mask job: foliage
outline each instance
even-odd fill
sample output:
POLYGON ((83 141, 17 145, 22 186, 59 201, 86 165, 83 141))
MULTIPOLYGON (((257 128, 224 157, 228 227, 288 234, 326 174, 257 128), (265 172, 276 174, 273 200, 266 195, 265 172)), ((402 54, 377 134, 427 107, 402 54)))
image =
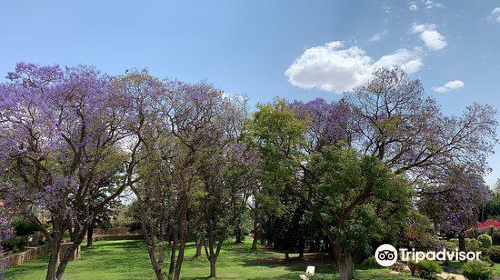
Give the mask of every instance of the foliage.
POLYGON ((493 268, 490 267, 487 263, 480 261, 470 261, 465 264, 461 267, 462 274, 470 280, 493 280, 494 277, 493 272, 493 268))
POLYGON ((361 155, 353 149, 332 147, 313 157, 310 167, 321 183, 316 190, 321 198, 322 211, 326 217, 331 217, 328 221, 332 224, 332 228, 341 247, 359 248, 363 249, 368 248, 369 240, 378 239, 382 236, 389 234, 387 225, 393 220, 403 219, 408 212, 410 200, 413 193, 404 177, 395 175, 388 170, 376 157, 361 155))
POLYGON ((11 224, 14 229, 14 232, 16 236, 21 236, 30 235, 38 231, 39 231, 39 227, 35 223, 22 219, 15 219, 11 224))
POLYGON ((477 239, 481 244, 480 248, 481 248, 482 251, 488 251, 492 246, 492 238, 490 235, 486 234, 480 234, 477 239))
POLYGON ((51 247, 51 257, 47 271, 47 280, 61 279, 69 259, 71 250, 59 258, 58 253, 63 236, 67 231, 75 244, 81 243, 89 226, 93 224, 98 214, 106 211, 108 204, 119 196, 124 189, 132 184, 135 164, 134 157, 135 149, 128 150, 126 160, 116 162, 126 170, 113 188, 100 184, 101 175, 106 168, 105 157, 114 151, 124 149, 122 139, 127 138, 130 145, 136 142, 130 127, 136 123, 136 116, 129 96, 113 87, 112 78, 89 66, 69 67, 62 69, 58 66, 41 66, 29 63, 17 63, 15 71, 7 74, 7 81, 0 84, 0 154, 1 176, 6 179, 0 185, 0 193, 7 194, 3 201, 8 209, 18 211, 36 223, 51 247), (45 209, 50 215, 52 233, 38 219, 38 214, 45 209))
POLYGON ((431 217, 441 231, 446 233, 463 235, 476 224, 476 218, 481 208, 488 200, 490 196, 489 188, 485 184, 481 174, 476 173, 473 169, 463 166, 453 166, 442 176, 442 181, 431 187, 424 187, 425 193, 419 203, 420 209, 430 217, 431 217))
POLYGON ((438 240, 434 232, 433 224, 428 217, 419 212, 415 210, 411 210, 398 225, 397 232, 401 233, 397 237, 397 242, 398 247, 405 248, 413 248, 424 251, 427 250, 437 249, 438 240))
POLYGON ((468 238, 465 239, 466 251, 471 251, 476 252, 481 250, 481 242, 476 239, 468 238))
POLYGON ((486 219, 488 220, 483 223, 477 225, 479 226, 483 226, 491 224, 492 223, 485 223, 489 220, 490 220, 497 226, 495 227, 500 227, 500 222, 497 220, 500 220, 500 179, 497 179, 493 190, 493 194, 492 198, 485 206, 482 213, 482 219, 486 219))
POLYGON ((500 263, 500 246, 492 246, 490 249, 489 254, 488 254, 491 261, 493 261, 495 263, 500 263))
POLYGON ((26 237, 20 236, 13 236, 15 237, 11 237, 3 242, 3 246, 6 251, 18 251, 22 250, 28 245, 28 241, 26 237))
POLYGON ((437 279, 437 274, 443 271, 441 267, 437 262, 428 260, 423 260, 418 262, 418 263, 412 260, 411 259, 408 263, 412 276, 417 276, 426 279, 437 279))
POLYGON ((375 257, 372 256, 366 259, 360 264, 360 268, 365 269, 378 269, 382 267, 380 266, 375 258, 375 257))

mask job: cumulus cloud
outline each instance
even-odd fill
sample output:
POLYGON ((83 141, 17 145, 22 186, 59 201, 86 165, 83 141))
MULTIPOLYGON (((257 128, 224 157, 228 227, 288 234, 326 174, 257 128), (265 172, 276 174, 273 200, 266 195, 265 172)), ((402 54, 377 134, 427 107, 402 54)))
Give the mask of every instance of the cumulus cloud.
POLYGON ((418 6, 414 3, 411 3, 409 7, 410 12, 411 11, 415 11, 418 10, 418 6))
POLYGON ((460 89, 464 87, 464 82, 463 82, 459 80, 454 80, 447 83, 443 86, 439 87, 434 87, 433 90, 440 93, 443 93, 460 89))
POLYGON ((489 15, 488 20, 498 22, 500 22, 500 7, 498 7, 494 8, 490 13, 490 17, 489 15))
POLYGON ((417 52, 404 49, 400 49, 393 54, 386 55, 382 57, 376 62, 374 64, 375 67, 392 67, 397 66, 403 69, 408 73, 411 74, 416 72, 420 69, 423 64, 417 52))
POLYGON ((386 55, 375 62, 370 56, 366 55, 365 51, 357 46, 344 47, 342 42, 337 41, 328 43, 322 46, 313 47, 306 49, 298 59, 286 70, 285 74, 292 85, 307 89, 316 88, 327 91, 341 93, 352 89, 364 83, 371 78, 372 72, 378 67, 400 67, 407 70, 410 73, 414 73, 423 65, 417 52, 404 49, 401 49, 392 54, 386 55))
POLYGON ((447 46, 447 43, 444 36, 437 31, 437 26, 433 24, 424 24, 416 25, 416 24, 411 28, 411 32, 416 34, 420 34, 420 37, 424 42, 427 47, 432 50, 438 50, 442 49, 447 46))

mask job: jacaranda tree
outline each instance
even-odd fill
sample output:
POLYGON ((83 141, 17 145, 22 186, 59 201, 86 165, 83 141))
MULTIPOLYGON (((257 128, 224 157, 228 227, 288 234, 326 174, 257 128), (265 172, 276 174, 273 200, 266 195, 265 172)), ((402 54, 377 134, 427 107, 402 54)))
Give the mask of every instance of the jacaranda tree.
POLYGON ((95 197, 95 193, 102 192, 101 185, 96 182, 97 175, 103 167, 103 160, 112 149, 124 146, 122 141, 134 142, 124 124, 135 119, 127 106, 127 98, 113 89, 111 77, 102 74, 93 67, 84 66, 62 69, 58 66, 42 66, 26 63, 19 63, 14 72, 9 73, 7 82, 0 85, 0 160, 2 167, 2 177, 6 179, 1 186, 1 192, 6 193, 4 202, 7 208, 18 209, 25 216, 37 224, 48 242, 51 250, 51 254, 46 276, 47 280, 61 279, 68 263, 71 254, 82 242, 89 226, 93 224, 96 216, 128 186, 133 183, 135 149, 127 150, 128 156, 124 163, 124 174, 116 187, 111 191, 107 189, 105 197, 95 197), (59 250, 65 232, 69 232, 73 244, 70 249, 60 257, 59 250), (50 229, 46 228, 37 216, 39 210, 50 213, 50 229))
POLYGON ((471 169, 464 166, 450 166, 446 173, 445 172, 433 186, 429 186, 422 191, 421 199, 419 205, 422 211, 431 217, 438 229, 444 233, 457 235, 459 242, 459 249, 465 252, 466 248, 465 239, 467 231, 477 226, 477 217, 482 208, 488 201, 491 197, 491 193, 488 187, 485 183, 481 175, 476 173, 474 169, 471 169), (429 192, 425 191, 429 188, 429 192))

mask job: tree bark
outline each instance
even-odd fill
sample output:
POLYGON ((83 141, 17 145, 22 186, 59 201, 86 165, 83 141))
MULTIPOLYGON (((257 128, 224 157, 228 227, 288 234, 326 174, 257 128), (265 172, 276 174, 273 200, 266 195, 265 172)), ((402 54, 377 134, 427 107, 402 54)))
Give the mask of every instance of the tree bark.
POLYGON ((349 250, 343 248, 337 244, 336 243, 335 250, 337 266, 339 270, 340 278, 342 280, 352 280, 354 277, 354 264, 351 253, 350 254, 349 250))
POLYGON ((54 236, 53 240, 50 245, 50 247, 51 253, 46 276, 45 280, 57 280, 57 268, 59 264, 59 249, 61 241, 60 239, 55 236, 54 236))
POLYGON ((210 266, 210 274, 209 278, 213 278, 216 277, 216 264, 217 258, 209 258, 210 266))
POLYGON ((197 238, 196 245, 196 252, 194 256, 194 258, 200 257, 201 256, 204 240, 200 234, 197 238))
POLYGON ((466 234, 462 232, 458 234, 459 248, 460 251, 466 251, 465 235, 466 234))
POLYGON ((257 250, 257 246, 258 240, 257 236, 254 234, 252 245, 252 246, 251 250, 255 251, 257 250))
POLYGON ((187 191, 185 188, 181 198, 181 206, 179 232, 179 248, 176 262, 174 275, 173 280, 180 280, 180 274, 184 256, 186 242, 187 232, 187 206, 188 202, 187 191))
POLYGON ((290 258, 289 257, 289 251, 285 251, 285 261, 287 261, 288 262, 290 258))
POLYGON ((91 227, 90 225, 87 231, 87 248, 89 248, 93 247, 93 236, 94 226, 92 223, 91 227))
POLYGON ((235 240, 236 238, 235 243, 237 244, 241 244, 243 242, 242 239, 242 232, 238 225, 235 231, 235 240))

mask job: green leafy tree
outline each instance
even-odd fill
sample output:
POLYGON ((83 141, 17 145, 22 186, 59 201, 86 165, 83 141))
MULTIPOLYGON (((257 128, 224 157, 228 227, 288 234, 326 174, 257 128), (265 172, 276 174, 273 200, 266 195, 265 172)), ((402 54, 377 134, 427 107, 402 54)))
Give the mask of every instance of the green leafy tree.
POLYGON ((369 241, 382 237, 388 230, 391 221, 403 218, 408 209, 413 192, 409 184, 402 175, 396 175, 374 156, 362 155, 355 150, 342 145, 342 141, 322 143, 318 148, 311 149, 308 130, 310 123, 307 118, 301 118, 296 111, 291 109, 284 100, 276 100, 274 103, 260 106, 254 117, 254 129, 263 159, 263 182, 267 188, 268 195, 279 196, 280 192, 286 192, 299 198, 307 207, 321 225, 328 242, 334 248, 341 279, 352 279, 354 275, 352 252, 358 250, 369 250, 369 241))

